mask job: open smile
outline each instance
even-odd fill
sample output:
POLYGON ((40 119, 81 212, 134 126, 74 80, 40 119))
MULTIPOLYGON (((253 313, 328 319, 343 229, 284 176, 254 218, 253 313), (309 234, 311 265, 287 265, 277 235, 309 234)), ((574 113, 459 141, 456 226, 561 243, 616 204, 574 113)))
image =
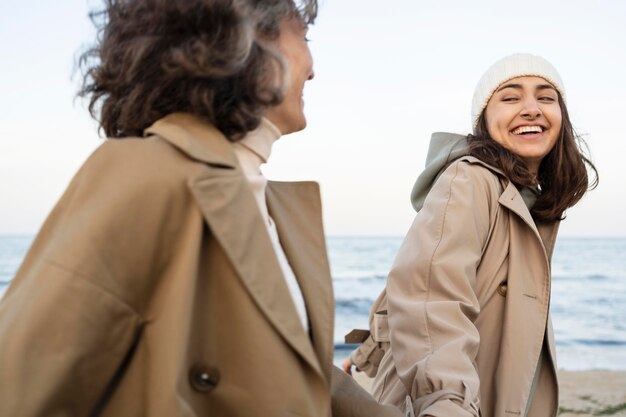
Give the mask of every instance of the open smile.
POLYGON ((510 133, 518 137, 529 139, 533 139, 541 136, 543 132, 547 130, 546 126, 538 125, 522 125, 524 126, 519 126, 511 130, 510 133))

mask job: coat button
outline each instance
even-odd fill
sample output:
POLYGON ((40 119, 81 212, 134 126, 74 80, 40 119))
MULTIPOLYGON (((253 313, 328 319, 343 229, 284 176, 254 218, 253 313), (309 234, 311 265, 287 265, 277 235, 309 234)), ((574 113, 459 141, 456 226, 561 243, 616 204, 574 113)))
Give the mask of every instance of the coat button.
POLYGON ((218 369, 202 366, 195 366, 190 370, 189 377, 190 383, 193 389, 197 391, 206 393, 211 391, 216 388, 218 384, 220 379, 220 375, 218 369))
POLYGON ((497 287, 497 291, 501 296, 506 297, 507 293, 507 289, 508 287, 507 282, 503 282, 497 287))

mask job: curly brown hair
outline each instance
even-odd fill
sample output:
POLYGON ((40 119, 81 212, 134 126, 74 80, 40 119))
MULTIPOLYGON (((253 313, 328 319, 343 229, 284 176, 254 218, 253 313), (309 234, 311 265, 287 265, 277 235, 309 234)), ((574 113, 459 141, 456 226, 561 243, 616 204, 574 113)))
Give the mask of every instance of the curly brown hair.
POLYGON ((258 126, 266 108, 279 104, 283 99, 286 65, 279 51, 269 42, 279 36, 279 22, 285 18, 298 18, 306 25, 314 23, 317 12, 317 0, 220 0, 105 0, 105 9, 89 14, 98 30, 97 43, 80 56, 79 65, 83 72, 83 84, 78 95, 89 100, 89 111, 108 137, 117 138, 142 135, 144 130, 157 120, 172 112, 187 112, 205 117, 231 140, 237 140, 258 126))
POLYGON ((485 111, 483 110, 474 133, 467 136, 471 155, 493 166, 502 170, 509 180, 519 188, 540 186, 541 191, 536 202, 531 210, 531 214, 536 221, 547 222, 562 220, 567 209, 575 205, 587 191, 596 187, 598 183, 598 174, 596 168, 587 155, 588 151, 586 143, 575 131, 570 120, 567 108, 560 94, 557 94, 562 114, 562 125, 557 142, 552 150, 543 158, 536 176, 531 173, 523 159, 491 138, 488 132, 485 111), (593 179, 589 181, 589 173, 593 173, 593 179))

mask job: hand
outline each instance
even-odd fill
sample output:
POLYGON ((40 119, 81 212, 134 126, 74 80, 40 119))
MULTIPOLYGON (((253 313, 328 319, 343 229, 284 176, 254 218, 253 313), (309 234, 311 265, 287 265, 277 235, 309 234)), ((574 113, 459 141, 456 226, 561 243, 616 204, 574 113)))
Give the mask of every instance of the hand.
POLYGON ((352 375, 352 368, 353 364, 351 359, 349 356, 347 359, 343 361, 341 367, 345 373, 349 374, 347 375, 352 375))

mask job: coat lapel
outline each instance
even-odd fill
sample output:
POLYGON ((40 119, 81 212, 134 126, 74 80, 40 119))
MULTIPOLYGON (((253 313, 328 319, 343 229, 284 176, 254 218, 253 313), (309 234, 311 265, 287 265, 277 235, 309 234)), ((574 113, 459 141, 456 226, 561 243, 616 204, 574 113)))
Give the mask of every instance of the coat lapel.
MULTIPOLYGON (((507 184, 499 199, 499 203, 513 212, 518 216, 532 229, 534 233, 543 244, 543 241, 538 231, 534 221, 521 195, 513 183, 507 180, 507 184)), ((505 174, 499 169, 495 168, 479 159, 472 156, 464 156, 460 159, 471 163, 481 165, 498 175, 502 178, 506 178, 505 174)))
POLYGON ((546 267, 550 272, 550 263, 558 229, 558 222, 554 224, 541 224, 537 226, 528 209, 521 195, 515 186, 510 181, 499 198, 499 203, 508 209, 520 218, 532 230, 543 250, 545 257, 546 267))
POLYGON ((513 183, 509 181, 508 184, 499 198, 499 203, 520 217, 533 232, 541 243, 545 251, 545 246, 534 221, 521 195, 513 183))
POLYGON ((557 235, 560 224, 558 221, 553 223, 545 223, 539 224, 537 228, 546 249, 547 257, 551 260, 555 245, 557 235))
POLYGON ((184 114, 174 114, 162 119, 145 131, 147 135, 156 134, 194 159, 204 162, 212 168, 200 169, 187 184, 211 232, 222 248, 254 302, 281 336, 323 377, 324 372, 299 319, 268 233, 254 197, 240 168, 230 142, 216 129, 198 117, 184 114))
MULTIPOLYGON (((551 293, 551 280, 547 278, 551 276, 551 260, 554 247, 559 224, 558 222, 551 224, 542 224, 536 225, 526 205, 516 187, 510 181, 500 197, 499 202, 522 219, 532 230, 537 238, 537 243, 541 245, 545 256, 545 267, 546 275, 539 274, 536 276, 545 276, 547 281, 545 282, 547 295, 546 302, 549 308, 551 293)), ((545 316, 546 324, 545 338, 546 337, 548 353, 550 357, 550 365, 557 381, 556 354, 553 329, 548 309, 545 316)))
POLYGON ((326 378, 330 378, 333 351, 334 301, 332 282, 324 235, 318 184, 313 182, 288 183, 278 182, 269 182, 267 190, 267 201, 270 214, 275 222, 282 246, 297 279, 304 297, 311 328, 311 338, 317 354, 325 368, 326 378))

